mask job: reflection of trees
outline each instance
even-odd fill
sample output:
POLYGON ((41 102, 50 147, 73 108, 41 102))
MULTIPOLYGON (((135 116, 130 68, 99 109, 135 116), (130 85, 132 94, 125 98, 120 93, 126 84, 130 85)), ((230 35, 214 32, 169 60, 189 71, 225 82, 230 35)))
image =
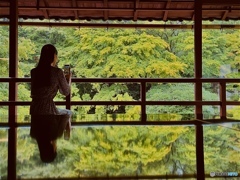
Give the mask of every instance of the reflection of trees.
MULTIPOLYGON (((139 176, 144 175, 175 174, 192 174, 196 171, 195 136, 195 132, 194 127, 170 127, 166 126, 162 127, 158 126, 135 127, 125 126, 123 127, 116 126, 112 127, 96 127, 74 128, 71 140, 67 141, 60 139, 58 143, 58 155, 54 163, 44 166, 39 159, 37 145, 28 137, 29 129, 19 129, 18 134, 18 173, 28 179, 31 175, 35 177, 50 177, 95 176, 108 176, 128 175, 135 176, 137 173, 139 176)), ((205 166, 206 172, 210 172, 217 169, 236 171, 239 165, 238 150, 240 148, 238 143, 239 133, 222 127, 214 126, 209 126, 204 128, 205 166)), ((233 127, 239 129, 238 125, 233 127)))

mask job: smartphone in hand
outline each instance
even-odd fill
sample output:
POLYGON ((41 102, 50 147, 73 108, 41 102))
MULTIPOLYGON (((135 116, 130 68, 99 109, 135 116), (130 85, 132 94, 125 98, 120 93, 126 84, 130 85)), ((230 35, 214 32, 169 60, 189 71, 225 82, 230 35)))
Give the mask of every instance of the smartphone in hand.
POLYGON ((63 71, 66 79, 69 84, 71 81, 71 76, 70 65, 64 65, 64 67, 63 71))
POLYGON ((64 65, 64 69, 63 72, 64 70, 64 75, 67 76, 71 75, 70 74, 70 65, 64 65))

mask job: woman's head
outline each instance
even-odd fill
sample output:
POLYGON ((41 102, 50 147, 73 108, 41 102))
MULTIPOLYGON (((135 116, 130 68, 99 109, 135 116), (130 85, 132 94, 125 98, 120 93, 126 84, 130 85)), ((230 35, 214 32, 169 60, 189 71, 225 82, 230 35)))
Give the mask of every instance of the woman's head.
POLYGON ((56 48, 54 48, 56 47, 50 44, 47 44, 42 47, 41 52, 40 58, 38 66, 41 67, 48 67, 52 65, 53 66, 57 65, 56 64, 57 58, 57 53, 58 53, 56 48))
POLYGON ((41 52, 40 58, 39 62, 37 66, 37 73, 35 76, 35 81, 37 82, 32 85, 36 87, 36 88, 45 87, 45 86, 49 86, 51 83, 50 78, 51 80, 51 66, 55 66, 57 62, 57 50, 54 45, 48 44, 47 44, 42 47, 41 52))

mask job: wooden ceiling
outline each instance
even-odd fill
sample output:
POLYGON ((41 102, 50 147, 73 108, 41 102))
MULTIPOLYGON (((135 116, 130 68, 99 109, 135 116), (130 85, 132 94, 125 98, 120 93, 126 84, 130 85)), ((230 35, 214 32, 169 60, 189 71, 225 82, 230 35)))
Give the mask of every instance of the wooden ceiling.
MULTIPOLYGON (((194 0, 18 0, 18 14, 19 18, 28 19, 52 19, 59 20, 61 19, 74 20, 131 20, 135 21, 142 20, 146 20, 150 21, 155 20, 163 20, 161 21, 175 20, 179 21, 186 20, 194 20, 194 0)), ((240 0, 202 0, 202 20, 240 20, 240 0)), ((10 6, 10 0, 0 0, 0 18, 9 18, 10 6)))

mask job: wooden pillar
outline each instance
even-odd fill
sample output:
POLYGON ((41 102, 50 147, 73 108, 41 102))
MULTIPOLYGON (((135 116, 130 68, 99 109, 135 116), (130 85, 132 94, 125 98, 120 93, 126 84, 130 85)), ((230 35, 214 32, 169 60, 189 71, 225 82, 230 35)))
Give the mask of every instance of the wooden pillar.
MULTIPOLYGON (((195 49, 194 53, 195 57, 194 56, 195 64, 195 77, 197 81, 195 85, 195 100, 198 101, 202 101, 202 85, 201 81, 202 75, 202 5, 201 0, 197 0, 196 2, 195 0, 195 5, 194 32, 194 45, 195 49)), ((199 119, 203 119, 202 110, 202 105, 196 105, 195 110, 196 118, 199 119)))
MULTIPOLYGON (((195 5, 194 10, 195 14, 194 19, 194 36, 195 58, 195 77, 196 81, 195 86, 195 101, 202 101, 202 84, 201 80, 202 76, 202 0, 195 0, 195 5)), ((204 160, 204 153, 203 132, 203 127, 201 123, 197 123, 195 127, 196 137, 196 160, 197 176, 197 180, 203 180, 205 179, 204 160)), ((202 105, 200 104, 201 105, 197 104, 195 108, 195 112, 197 120, 198 119, 203 119, 202 109, 202 105)))
MULTIPOLYGON (((18 75, 18 15, 17 11, 18 7, 18 0, 11 0, 10 3, 10 18, 9 39, 9 77, 12 78, 16 78, 18 75)), ((9 118, 8 121, 9 125, 8 138, 8 180, 12 180, 16 179, 16 143, 17 137, 16 120, 17 110, 15 105, 10 105, 9 107, 8 114, 9 118)), ((16 82, 10 80, 9 85, 9 101, 16 101, 17 97, 17 86, 16 82)))

